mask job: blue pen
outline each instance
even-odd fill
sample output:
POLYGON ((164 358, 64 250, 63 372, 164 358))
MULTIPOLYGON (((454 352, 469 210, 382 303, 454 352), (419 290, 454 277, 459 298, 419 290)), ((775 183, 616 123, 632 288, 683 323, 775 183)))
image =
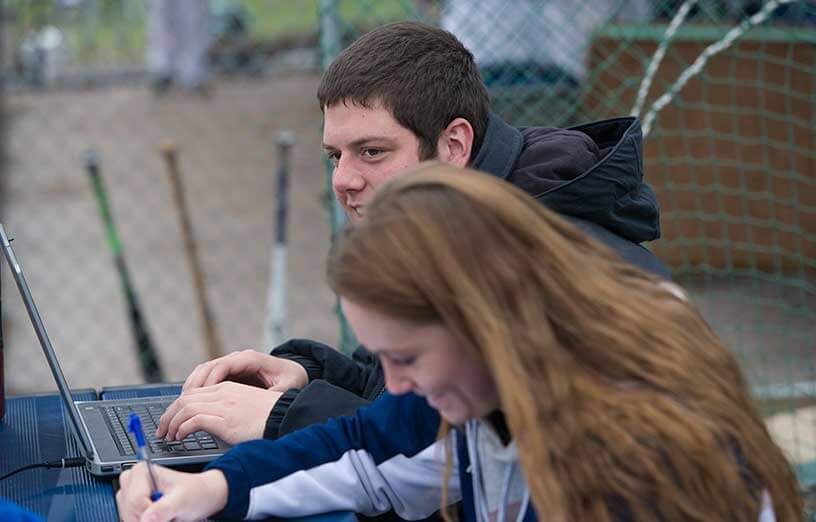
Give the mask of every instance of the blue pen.
POLYGON ((149 451, 146 447, 144 433, 142 427, 141 420, 135 412, 131 412, 129 418, 128 431, 133 434, 137 444, 137 455, 139 459, 145 461, 146 463, 151 483, 151 492, 150 499, 154 502, 158 500, 162 497, 162 493, 158 488, 153 471, 149 451))

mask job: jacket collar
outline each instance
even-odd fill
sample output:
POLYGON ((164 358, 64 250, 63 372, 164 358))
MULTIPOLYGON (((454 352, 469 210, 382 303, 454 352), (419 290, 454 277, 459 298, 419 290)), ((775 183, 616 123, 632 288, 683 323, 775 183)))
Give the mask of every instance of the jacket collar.
POLYGON ((469 166, 474 169, 489 173, 502 179, 507 179, 513 168, 522 148, 523 141, 521 132, 493 113, 490 112, 486 132, 480 148, 476 156, 471 162, 469 166))

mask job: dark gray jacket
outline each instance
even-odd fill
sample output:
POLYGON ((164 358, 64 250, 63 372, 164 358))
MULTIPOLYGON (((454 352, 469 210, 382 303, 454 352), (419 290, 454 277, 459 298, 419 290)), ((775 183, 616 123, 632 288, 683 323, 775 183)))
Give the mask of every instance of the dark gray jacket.
MULTIPOLYGON (((639 121, 633 117, 618 118, 565 129, 539 127, 520 129, 513 128, 495 115, 491 115, 485 138, 470 166, 501 178, 521 188, 541 202, 612 248, 624 259, 644 270, 665 278, 670 278, 669 270, 656 256, 639 243, 660 238, 659 209, 654 192, 643 180, 642 135, 639 121)), ((350 358, 324 344, 306 340, 291 340, 272 351, 273 355, 289 358, 301 363, 307 369, 309 384, 301 390, 288 390, 272 409, 264 436, 271 439, 332 417, 348 415, 377 398, 384 391, 384 377, 376 358, 360 346, 350 358)))

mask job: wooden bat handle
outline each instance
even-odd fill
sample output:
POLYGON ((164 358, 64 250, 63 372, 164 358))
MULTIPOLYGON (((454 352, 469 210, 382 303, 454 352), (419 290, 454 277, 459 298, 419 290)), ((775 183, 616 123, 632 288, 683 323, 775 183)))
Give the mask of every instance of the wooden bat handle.
POLYGON ((206 292, 206 286, 204 274, 201 266, 192 226, 186 202, 177 156, 177 146, 173 143, 166 143, 161 146, 161 152, 165 160, 168 174, 170 178, 175 203, 178 210, 184 244, 193 279, 207 350, 208 358, 213 359, 221 357, 221 349, 206 292))

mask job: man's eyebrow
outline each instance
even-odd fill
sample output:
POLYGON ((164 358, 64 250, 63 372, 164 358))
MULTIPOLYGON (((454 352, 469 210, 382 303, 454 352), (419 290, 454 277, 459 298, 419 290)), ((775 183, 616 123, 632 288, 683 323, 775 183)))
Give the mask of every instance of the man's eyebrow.
MULTIPOLYGON (((352 148, 356 148, 366 144, 370 142, 381 141, 392 141, 389 137, 378 135, 373 135, 369 136, 364 136, 353 141, 347 144, 352 148)), ((321 147, 326 150, 337 150, 338 147, 324 142, 321 147)))

